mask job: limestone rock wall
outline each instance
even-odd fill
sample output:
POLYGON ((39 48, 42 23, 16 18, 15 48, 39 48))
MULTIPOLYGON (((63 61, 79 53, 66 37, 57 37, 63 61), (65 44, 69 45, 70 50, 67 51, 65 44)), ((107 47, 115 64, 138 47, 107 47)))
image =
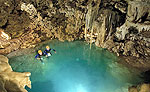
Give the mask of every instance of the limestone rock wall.
MULTIPOLYGON (((106 48, 111 51, 116 53, 119 56, 123 56, 129 64, 135 67, 141 68, 145 68, 149 69, 150 62, 150 35, 149 37, 150 31, 150 6, 150 1, 148 0, 135 0, 129 1, 131 0, 126 0, 126 2, 120 2, 122 1, 117 2, 114 4, 115 6, 113 7, 113 3, 114 2, 110 1, 111 3, 107 4, 107 2, 106 1, 103 5, 104 8, 106 3, 106 7, 108 4, 108 9, 105 8, 103 12, 105 13, 99 13, 103 15, 103 19, 102 17, 96 19, 95 21, 97 21, 101 18, 101 25, 99 24, 95 27, 99 27, 100 30, 96 29, 95 30, 98 34, 97 38, 96 39, 96 45, 101 47, 106 48), (108 13, 104 12, 106 9, 108 13), (112 9, 110 9, 111 6, 112 9), (125 58, 128 57, 128 59, 125 58)), ((100 10, 104 9, 103 8, 101 9, 100 10)), ((95 26, 95 24, 92 25, 95 26)))
POLYGON ((150 31, 150 0, 64 0, 66 1, 58 0, 12 0, 8 1, 2 0, 0 2, 1 11, 0 16, 1 14, 0 21, 0 27, 13 38, 7 41, 0 38, 0 43, 6 43, 1 45, 0 50, 0 54, 6 54, 18 49, 23 48, 28 48, 35 47, 37 43, 48 40, 55 39, 62 41, 69 40, 67 41, 81 40, 85 40, 90 43, 95 43, 98 47, 106 48, 111 51, 116 53, 118 56, 133 57, 138 61, 139 65, 145 62, 141 62, 141 60, 148 61, 150 56, 150 35, 149 37, 150 31), (84 33, 85 28, 87 29, 86 34, 84 33), (83 35, 86 35, 87 39, 83 39, 86 37, 83 35))
POLYGON ((0 55, 0 92, 28 92, 24 89, 26 85, 27 86, 30 88, 31 88, 31 82, 29 78, 29 77, 31 74, 32 73, 26 72, 22 73, 14 72, 13 71, 11 67, 8 62, 8 58, 2 55, 0 55))
MULTIPOLYGON (((111 51, 116 53, 119 56, 125 56, 129 57, 130 56, 134 57, 138 61, 143 59, 148 61, 150 56, 150 35, 149 37, 150 31, 150 0, 72 0, 64 0, 66 1, 58 0, 12 0, 8 1, 2 0, 0 1, 1 7, 0 27, 13 38, 9 40, 0 39, 0 43, 5 43, 0 46, 0 54, 6 54, 21 48, 28 48, 35 47, 37 43, 48 40, 57 39, 61 41, 68 40, 68 41, 81 40, 85 40, 90 43, 95 43, 98 47, 106 48, 111 51), (86 34, 84 33, 85 27, 87 30, 86 34), (86 35, 87 39, 84 39, 86 35)), ((142 61, 138 64, 143 63, 142 61)))
POLYGON ((32 48, 36 46, 36 42, 37 43, 41 42, 41 39, 40 39, 38 34, 36 32, 35 34, 33 30, 29 30, 29 31, 25 33, 20 37, 8 40, 7 40, 3 38, 0 39, 0 47, 1 45, 0 50, 0 54, 7 54, 13 51, 23 48, 32 48))
POLYGON ((24 29, 29 26, 30 22, 30 20, 27 13, 26 12, 22 12, 20 9, 20 2, 17 0, 1 0, 0 3, 0 28, 4 29, 6 33, 7 31, 12 37, 12 38, 20 36, 22 34, 23 34, 24 29))
POLYGON ((48 40, 55 39, 62 41, 66 40, 71 41, 81 39, 85 38, 84 37, 83 32, 85 25, 85 15, 87 11, 87 7, 86 7, 88 3, 87 1, 75 1, 65 0, 66 1, 59 0, 31 0, 12 0, 8 1, 2 0, 0 1, 1 13, 0 21, 0 28, 1 28, 12 37, 12 39, 7 41, 3 39, 0 39, 0 43, 5 43, 0 48, 0 53, 3 54, 7 54, 18 49, 23 48, 29 48, 34 47, 37 43, 48 40))

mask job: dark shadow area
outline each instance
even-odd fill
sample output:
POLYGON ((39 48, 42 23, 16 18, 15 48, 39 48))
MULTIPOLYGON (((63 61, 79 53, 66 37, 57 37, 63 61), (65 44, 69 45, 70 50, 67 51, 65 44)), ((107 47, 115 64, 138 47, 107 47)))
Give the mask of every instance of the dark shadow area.
POLYGON ((84 0, 84 2, 83 0, 81 5, 86 6, 88 2, 88 0, 84 0))
POLYGON ((143 76, 141 77, 143 78, 145 83, 150 83, 150 70, 147 71, 142 73, 143 76))
POLYGON ((147 11, 144 15, 144 16, 141 17, 141 23, 144 23, 145 22, 147 18, 149 13, 147 11))
POLYGON ((114 35, 113 41, 115 42, 124 43, 126 41, 124 40, 120 40, 115 36, 114 35))
POLYGON ((128 30, 130 34, 137 34, 138 33, 138 29, 132 26, 128 29, 128 30))

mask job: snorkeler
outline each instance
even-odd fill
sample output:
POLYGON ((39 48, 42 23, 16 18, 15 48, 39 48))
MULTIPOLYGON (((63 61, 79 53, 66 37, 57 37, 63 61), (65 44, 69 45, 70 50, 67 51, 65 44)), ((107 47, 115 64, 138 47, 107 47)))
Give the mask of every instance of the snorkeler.
POLYGON ((38 54, 34 57, 37 59, 41 61, 42 63, 43 61, 42 55, 43 57, 44 55, 44 53, 40 50, 38 50, 38 54))
POLYGON ((53 50, 56 54, 56 50, 52 49, 48 46, 46 46, 46 51, 45 49, 44 53, 46 56, 47 57, 52 55, 51 50, 53 50))

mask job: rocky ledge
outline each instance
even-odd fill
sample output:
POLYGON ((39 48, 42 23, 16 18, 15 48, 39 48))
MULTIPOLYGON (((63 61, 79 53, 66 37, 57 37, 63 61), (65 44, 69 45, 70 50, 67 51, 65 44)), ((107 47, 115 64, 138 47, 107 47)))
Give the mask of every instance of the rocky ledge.
POLYGON ((12 68, 11 67, 8 62, 8 58, 2 55, 0 55, 0 92, 28 92, 24 89, 26 85, 27 86, 30 88, 31 88, 31 82, 29 78, 29 76, 32 74, 28 72, 21 73, 17 72, 13 72, 12 68))

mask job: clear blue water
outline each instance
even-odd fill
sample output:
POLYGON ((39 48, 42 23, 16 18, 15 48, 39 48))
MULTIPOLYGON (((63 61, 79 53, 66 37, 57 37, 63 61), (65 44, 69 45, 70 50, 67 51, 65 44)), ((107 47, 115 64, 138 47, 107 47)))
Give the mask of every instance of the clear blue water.
POLYGON ((40 46, 37 48, 44 50, 46 45, 48 45, 52 48, 53 48, 57 51, 56 55, 53 51, 53 55, 49 58, 44 58, 44 64, 37 60, 33 58, 36 54, 36 52, 34 53, 29 54, 10 58, 9 62, 12 67, 14 71, 21 72, 31 72, 32 89, 26 88, 29 92, 127 92, 127 89, 129 85, 137 83, 139 80, 136 75, 132 75, 134 74, 126 68, 116 63, 117 59, 117 57, 111 53, 104 49, 99 48, 94 46, 90 49, 89 45, 86 43, 80 41, 72 42, 61 42, 54 40, 56 41, 51 41, 40 46))

